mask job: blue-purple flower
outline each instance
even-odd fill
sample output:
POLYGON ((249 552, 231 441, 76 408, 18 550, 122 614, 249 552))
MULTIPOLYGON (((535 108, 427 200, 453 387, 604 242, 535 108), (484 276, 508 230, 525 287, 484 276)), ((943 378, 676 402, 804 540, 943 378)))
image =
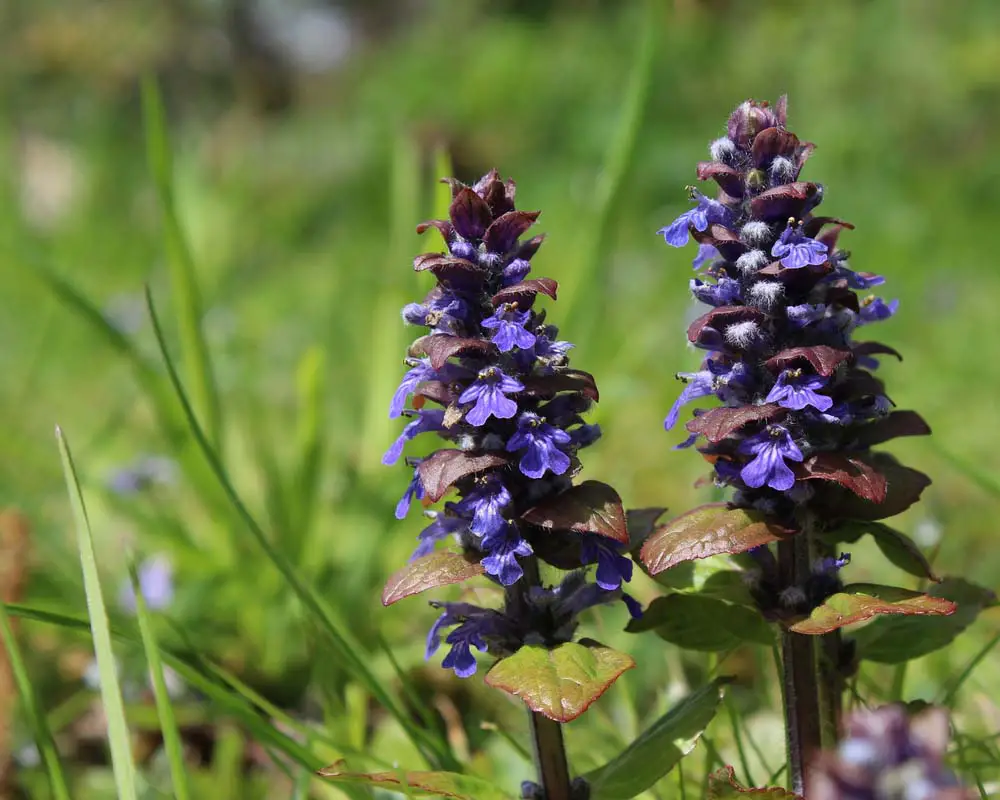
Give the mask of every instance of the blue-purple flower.
POLYGON ((413 473, 410 481, 396 507, 394 516, 398 519, 404 519, 408 513, 413 499, 422 500, 425 494, 419 472, 419 460, 415 459, 411 459, 409 463, 413 468, 413 473))
MULTIPOLYGON (((137 569, 139 590, 149 610, 158 611, 166 609, 173 601, 174 594, 173 567, 170 561, 162 554, 143 561, 137 569)), ((136 598, 132 582, 128 580, 122 584, 119 596, 119 606, 125 611, 132 614, 136 613, 136 598)))
POLYGON ((800 369, 782 371, 766 398, 766 402, 776 402, 782 407, 794 410, 802 410, 808 406, 812 406, 820 411, 827 411, 833 406, 833 400, 829 396, 818 394, 817 390, 823 389, 829 380, 821 376, 805 373, 800 369))
POLYGON ((396 463, 401 456, 406 443, 421 433, 440 430, 443 424, 444 411, 435 409, 423 409, 418 411, 404 412, 402 414, 414 417, 413 421, 407 424, 403 432, 384 455, 381 462, 385 465, 390 466, 396 463))
POLYGON ((531 317, 531 311, 518 311, 515 304, 501 304, 494 315, 482 321, 482 327, 494 331, 491 340, 501 352, 508 352, 516 348, 527 350, 533 347, 536 341, 536 336, 525 328, 531 317))
POLYGON ((740 473, 742 479, 747 486, 758 488, 766 485, 776 490, 783 491, 790 489, 795 483, 794 475, 785 460, 800 462, 804 459, 802 452, 792 439, 788 430, 780 425, 770 425, 759 433, 744 440, 740 446, 740 452, 751 454, 756 457, 743 467, 740 473))
POLYGON ((798 269, 812 265, 816 266, 824 264, 828 258, 828 246, 803 234, 800 225, 796 225, 794 220, 789 220, 788 224, 771 250, 771 256, 780 259, 782 266, 789 269, 798 269))
POLYGON ((489 554, 480 561, 487 574, 496 577, 502 586, 509 586, 517 582, 523 575, 523 571, 516 557, 525 557, 533 554, 532 548, 521 536, 516 526, 509 522, 505 522, 501 530, 483 538, 482 547, 489 554))
POLYGON ((621 553, 622 545, 604 537, 596 536, 585 536, 581 545, 581 555, 584 563, 597 563, 596 584, 602 589, 610 591, 621 588, 622 583, 632 580, 633 562, 621 553))
POLYGON ((572 438, 569 433, 546 422, 537 414, 526 412, 519 417, 517 431, 507 442, 506 449, 511 452, 523 451, 519 464, 520 471, 529 478, 541 478, 548 470, 557 475, 563 475, 570 466, 569 456, 561 449, 570 443, 572 438))
POLYGON ((507 375, 500 368, 490 366, 479 372, 478 379, 467 388, 458 398, 460 403, 466 404, 475 403, 474 407, 466 413, 465 418, 468 423, 478 427, 486 423, 491 416, 500 419, 508 419, 516 415, 518 408, 517 402, 507 396, 524 390, 524 385, 516 379, 507 375))
POLYGON ((730 211, 721 203, 707 197, 698 191, 692 190, 691 197, 696 204, 695 208, 689 210, 683 213, 669 225, 657 231, 670 246, 677 247, 684 247, 689 240, 690 228, 694 228, 697 232, 705 232, 709 225, 715 223, 728 224, 730 217, 730 211))

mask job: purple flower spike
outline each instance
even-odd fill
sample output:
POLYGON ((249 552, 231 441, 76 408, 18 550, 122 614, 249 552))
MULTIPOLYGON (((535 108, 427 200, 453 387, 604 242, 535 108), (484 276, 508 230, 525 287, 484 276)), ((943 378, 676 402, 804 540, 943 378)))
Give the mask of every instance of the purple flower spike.
POLYGON ((477 427, 482 426, 492 416, 498 419, 509 419, 517 414, 517 403, 505 395, 523 391, 525 387, 520 381, 508 376, 497 367, 488 367, 480 372, 477 379, 459 397, 459 403, 475 403, 474 407, 465 415, 466 422, 477 427))
MULTIPOLYGON (((163 610, 172 603, 174 595, 173 568, 169 560, 164 556, 156 556, 144 561, 137 570, 139 589, 149 609, 153 611, 163 610)), ((136 613, 136 598, 131 580, 123 584, 119 597, 119 604, 123 611, 132 614, 136 613)))
POLYGON ((524 328, 531 316, 531 311, 518 312, 514 304, 501 304, 494 315, 482 321, 481 326, 486 329, 495 330, 491 340, 501 352, 509 352, 516 347, 522 350, 527 350, 533 347, 536 341, 536 336, 524 328))
POLYGON ((598 536, 584 536, 581 547, 581 560, 585 563, 597 563, 596 582, 600 588, 608 591, 619 589, 622 583, 630 581, 632 576, 633 562, 620 553, 621 545, 611 540, 598 536))
POLYGON ((441 430, 443 425, 444 410, 429 409, 415 412, 403 412, 415 414, 416 418, 406 425, 403 432, 395 441, 382 458, 382 464, 387 466, 395 464, 401 456, 406 442, 411 440, 421 433, 441 430))
POLYGON ((519 469, 525 476, 535 479, 541 478, 547 469, 556 475, 563 475, 570 466, 570 458, 559 448, 570 443, 572 439, 569 433, 553 426, 534 413, 523 413, 519 419, 517 432, 507 441, 506 449, 510 452, 525 450, 519 464, 519 469))
POLYGON ((489 554, 480 561, 486 573, 497 578, 502 586, 509 586, 517 582, 523 576, 523 570, 515 557, 520 556, 525 557, 533 554, 533 549, 518 533, 514 525, 506 524, 501 532, 485 539, 482 544, 489 554))
POLYGON ((709 198, 697 191, 692 190, 691 195, 693 200, 697 203, 696 207, 685 212, 670 224, 656 232, 664 237, 666 243, 674 247, 683 247, 688 243, 691 227, 700 232, 705 232, 711 223, 728 224, 732 214, 723 204, 709 198))
POLYGON ((789 269, 798 269, 811 265, 823 265, 828 259, 828 248, 826 244, 805 236, 799 226, 795 225, 793 220, 789 220, 786 228, 772 248, 771 255, 781 260, 781 265, 789 269))
POLYGON ((403 495, 397 504, 395 511, 395 517, 400 520, 405 518, 409 511, 411 503, 413 499, 422 500, 424 496, 424 489, 420 479, 417 467, 419 460, 415 459, 411 462, 414 469, 412 478, 403 495))
POLYGON ((800 462, 804 459, 802 452, 792 439, 787 429, 779 425, 770 425, 766 429, 744 441, 740 446, 740 452, 752 454, 756 457, 742 468, 740 476, 746 485, 753 488, 759 488, 765 485, 779 491, 791 489, 795 482, 794 474, 785 463, 785 459, 800 462))
POLYGON ((827 379, 817 375, 804 374, 801 369, 783 371, 766 398, 767 403, 777 402, 782 407, 794 410, 801 410, 811 405, 820 411, 827 411, 833 406, 833 400, 828 396, 817 394, 816 390, 821 389, 827 385, 827 379))

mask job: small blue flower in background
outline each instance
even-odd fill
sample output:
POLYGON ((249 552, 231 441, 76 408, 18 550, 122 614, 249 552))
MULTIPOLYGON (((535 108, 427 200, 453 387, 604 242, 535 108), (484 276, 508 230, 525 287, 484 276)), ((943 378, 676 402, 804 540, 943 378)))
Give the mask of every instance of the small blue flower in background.
MULTIPOLYGON (((166 609, 172 603, 174 596, 173 567, 167 556, 157 555, 143 561, 137 568, 139 588, 148 608, 153 611, 160 611, 166 609)), ((126 581, 122 586, 119 595, 119 605, 125 612, 134 614, 136 610, 136 599, 131 581, 126 581)))
POLYGON ((153 487, 171 485, 176 482, 178 471, 176 462, 169 458, 162 456, 144 455, 113 473, 107 480, 107 485, 110 491, 121 496, 129 496, 153 487))

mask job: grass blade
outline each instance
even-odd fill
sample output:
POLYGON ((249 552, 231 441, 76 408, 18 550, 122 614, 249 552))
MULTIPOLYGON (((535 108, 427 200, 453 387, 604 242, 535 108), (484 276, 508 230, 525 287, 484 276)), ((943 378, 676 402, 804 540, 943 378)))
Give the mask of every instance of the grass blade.
POLYGON ((221 448, 221 408, 208 349, 202 329, 202 305, 196 278, 194 259, 178 218, 173 188, 172 161, 166 128, 162 98, 155 80, 147 76, 142 82, 141 90, 148 163, 157 192, 163 223, 173 298, 181 344, 182 362, 185 368, 194 406, 209 439, 215 447, 221 448))
POLYGON ((73 513, 90 622, 99 674, 102 700, 107 721, 109 741, 118 800, 136 800, 136 783, 130 743, 130 739, 111 641, 110 627, 101 589, 93 540, 83 498, 68 443, 61 429, 56 427, 56 435, 73 513))
POLYGON ((304 353, 297 367, 296 380, 299 409, 296 435, 297 459, 292 525, 289 533, 292 540, 290 550, 297 561, 303 553, 303 544, 308 538, 313 518, 320 479, 320 472, 324 451, 323 443, 325 386, 323 377, 326 364, 324 352, 320 346, 313 346, 304 353))
POLYGON ((447 764, 449 769, 459 768, 445 742, 419 727, 391 696, 370 669, 360 654, 362 649, 349 632, 338 625, 329 609, 312 587, 301 579, 289 560, 275 546, 246 507, 233 486, 220 460, 197 421, 166 348, 162 330, 148 286, 146 299, 154 331, 172 384, 186 416, 192 433, 216 479, 247 529, 268 558, 281 574, 294 594, 320 625, 338 655, 359 680, 399 723, 432 764, 437 761, 447 764))
POLYGON ((151 616, 141 589, 134 562, 130 557, 129 564, 129 574, 136 602, 136 613, 143 646, 151 677, 155 701, 172 781, 175 800, 189 800, 190 796, 187 781, 184 759, 183 748, 171 699, 167 689, 163 671, 163 665, 152 624, 151 616))
POLYGON ((32 685, 4 603, 0 602, 0 638, 6 651, 20 696, 39 751, 48 775, 53 797, 57 800, 70 800, 70 795, 52 733, 45 715, 42 711, 36 694, 32 685))
POLYGON ((974 657, 970 661, 954 681, 942 697, 936 703, 950 708, 958 692, 975 669, 1000 642, 1000 632, 988 641, 974 657))
POLYGON ((608 236, 624 181, 632 161, 651 88, 659 25, 660 3, 655 0, 647 0, 643 26, 620 113, 617 130, 610 143, 596 186, 592 220, 587 229, 591 233, 584 241, 579 269, 572 280, 560 286, 560 298, 566 311, 565 323, 560 326, 565 332, 571 332, 581 351, 595 326, 583 323, 595 310, 594 305, 607 295, 598 288, 600 266, 606 254, 608 236))

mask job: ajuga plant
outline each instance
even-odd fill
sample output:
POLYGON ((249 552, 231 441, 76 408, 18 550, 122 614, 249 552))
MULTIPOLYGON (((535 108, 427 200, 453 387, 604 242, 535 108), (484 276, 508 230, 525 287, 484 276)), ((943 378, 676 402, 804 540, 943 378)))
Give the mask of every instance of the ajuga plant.
POLYGON ((587 797, 586 781, 570 779, 559 725, 581 715, 633 661, 628 656, 589 640, 573 641, 580 613, 596 605, 623 599, 635 615, 639 608, 620 588, 631 576, 632 562, 622 553, 628 537, 620 498, 610 486, 592 480, 574 485, 581 450, 598 440, 601 431, 581 416, 599 397, 592 375, 569 367, 570 342, 564 341, 539 307, 540 294, 555 300, 557 287, 552 279, 529 277, 531 259, 542 243, 542 235, 520 241, 540 213, 515 210, 515 184, 492 171, 472 186, 451 179, 450 219, 421 223, 417 231, 438 230, 448 251, 418 255, 413 267, 437 280, 425 298, 402 309, 403 320, 424 330, 408 350, 405 375, 391 402, 390 416, 409 420, 382 461, 396 465, 407 442, 426 432, 437 436, 441 447, 425 457, 404 459, 411 476, 395 515, 404 519, 414 501, 421 501, 428 519, 410 563, 389 579, 382 598, 386 605, 422 591, 481 577, 498 589, 496 605, 430 601, 439 614, 427 637, 427 658, 446 644, 443 665, 465 679, 478 671, 474 649, 496 658, 485 682, 520 698, 529 707, 539 778, 525 783, 524 796, 561 800, 587 797), (551 583, 545 564, 568 572, 551 583), (455 494, 435 511, 425 507, 455 494), (588 578, 587 565, 597 565, 593 581, 588 578))
POLYGON ((682 407, 694 401, 716 399, 717 407, 696 409, 678 448, 695 448, 711 466, 710 481, 731 491, 728 501, 702 506, 658 527, 650 524, 639 558, 647 571, 678 592, 656 600, 634 630, 655 628, 668 640, 679 627, 677 613, 686 625, 724 632, 730 647, 734 638, 767 642, 769 621, 780 630, 792 790, 803 791, 805 759, 835 738, 843 685, 865 653, 838 629, 880 615, 949 615, 956 609, 946 588, 926 594, 894 587, 843 584, 850 555, 842 547, 868 533, 893 563, 924 579, 937 580, 916 546, 902 534, 878 522, 914 504, 931 479, 874 448, 896 437, 929 434, 929 428, 916 412, 896 410, 883 381, 876 377, 877 356, 900 356, 892 347, 861 337, 869 326, 892 317, 898 305, 868 292, 885 281, 880 275, 852 270, 838 239, 852 224, 816 213, 825 195, 822 184, 799 179, 813 147, 786 128, 786 99, 777 104, 745 101, 731 114, 725 135, 710 143, 711 160, 698 164, 697 179, 717 185, 715 194, 688 188, 693 207, 659 232, 672 248, 698 243, 690 292, 709 308, 688 327, 688 342, 705 353, 699 371, 676 375, 686 385, 664 421, 668 432, 678 423, 682 407), (701 566, 689 562, 715 555, 726 557, 701 566))

